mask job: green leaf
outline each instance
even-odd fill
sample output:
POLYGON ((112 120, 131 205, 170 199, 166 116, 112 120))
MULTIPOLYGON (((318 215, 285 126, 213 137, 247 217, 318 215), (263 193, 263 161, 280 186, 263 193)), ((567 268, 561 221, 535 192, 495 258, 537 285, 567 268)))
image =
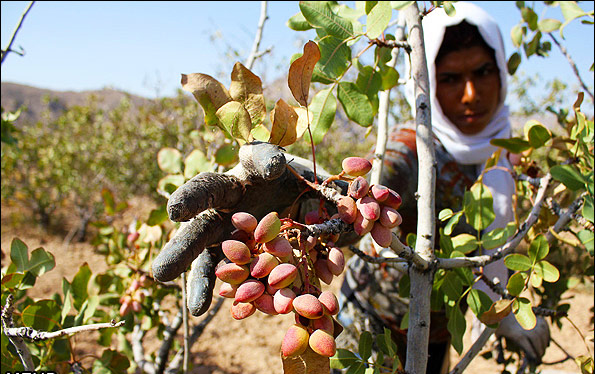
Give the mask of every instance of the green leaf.
POLYGON ((366 95, 362 93, 354 83, 350 82, 340 82, 338 85, 338 98, 343 107, 348 118, 362 126, 367 127, 371 126, 373 124, 374 116, 372 106, 366 95))
POLYGON ((320 91, 312 98, 312 101, 308 109, 313 113, 310 127, 314 144, 319 144, 324 138, 330 127, 334 121, 337 107, 337 99, 332 93, 332 88, 328 88, 320 91))
POLYGON ((176 189, 183 185, 185 181, 185 177, 180 174, 174 174, 172 175, 168 175, 160 179, 158 183, 158 190, 165 191, 169 193, 173 193, 176 189))
POLYGON ((378 93, 382 88, 382 78, 379 72, 375 71, 371 66, 365 66, 360 69, 356 82, 356 84, 361 92, 365 93, 368 98, 372 104, 374 113, 375 115, 378 111, 378 93))
POLYGON ((549 251, 549 245, 545 236, 540 234, 535 239, 531 241, 530 247, 528 251, 529 258, 535 263, 543 259, 548 255, 549 251))
POLYGON ((528 135, 528 140, 530 145, 534 148, 539 148, 543 146, 550 140, 552 136, 549 130, 542 125, 533 121, 529 121, 525 127, 529 126, 528 135))
MULTIPOLYGON (((582 214, 585 219, 593 223, 594 222, 594 209, 593 196, 589 195, 588 195, 584 197, 584 198, 582 210, 582 214)), ((593 180, 592 176, 591 176, 590 180, 593 180)))
POLYGON ((392 8, 398 10, 402 10, 406 8, 414 3, 414 1, 391 1, 390 3, 392 8))
POLYGON ((359 339, 358 351, 361 358, 366 361, 371 357, 372 349, 372 336, 370 332, 368 331, 363 331, 359 339))
POLYGON ((459 251, 465 254, 469 253, 476 249, 478 245, 477 239, 472 235, 463 233, 452 238, 453 246, 454 250, 459 251))
POLYGON ((80 266, 79 271, 75 275, 71 284, 74 303, 75 308, 80 311, 81 307, 88 297, 88 293, 87 289, 89 280, 92 274, 88 264, 86 262, 80 266))
POLYGON ((443 5, 445 12, 449 17, 454 17, 456 14, 456 10, 454 6, 451 2, 444 2, 443 5))
POLYGON ((392 11, 391 7, 389 3, 385 1, 379 1, 372 9, 369 13, 367 17, 366 31, 366 35, 371 39, 375 39, 379 37, 384 31, 388 25, 392 16, 392 11))
POLYGON ((513 303, 513 310, 515 317, 521 326, 526 330, 530 330, 534 328, 536 324, 536 319, 535 315, 532 310, 531 304, 529 300, 525 298, 517 298, 513 303))
POLYGON ((64 303, 62 307, 61 314, 61 318, 60 320, 63 325, 72 307, 71 292, 71 286, 69 282, 64 278, 62 280, 62 289, 64 296, 64 303))
POLYGON ((351 58, 351 50, 341 39, 331 36, 324 36, 318 43, 320 51, 320 59, 316 65, 315 65, 312 77, 312 81, 327 84, 331 83, 345 72, 349 66, 351 58))
POLYGON ((514 296, 518 296, 523 290, 524 289, 527 276, 526 273, 522 272, 515 272, 509 279, 507 285, 507 289, 510 294, 514 296))
POLYGON ((457 304, 450 312, 447 327, 451 335, 451 343, 459 355, 463 352, 463 338, 466 328, 466 323, 465 318, 457 304))
POLYGON ((470 191, 466 191, 464 195, 464 211, 468 222, 475 230, 480 231, 488 227, 493 221, 495 217, 493 209, 493 200, 490 192, 488 188, 480 182, 476 182, 471 188, 470 191))
POLYGON ((32 272, 36 276, 38 277, 42 275, 46 272, 52 270, 55 266, 55 261, 54 257, 51 253, 46 251, 42 247, 34 250, 31 254, 31 258, 27 267, 27 270, 32 272))
POLYGON ((351 22, 333 13, 328 3, 329 2, 307 1, 303 1, 298 4, 305 19, 314 27, 324 29, 329 34, 344 40, 354 35, 353 30, 353 26, 351 22))
POLYGON ((447 223, 444 228, 444 233, 447 235, 451 235, 454 229, 458 223, 464 212, 462 211, 461 211, 454 214, 447 223))
POLYGON ((532 268, 532 261, 527 256, 520 254, 510 254, 505 257, 504 262, 506 266, 510 269, 514 271, 526 271, 532 268))
POLYGON ((52 331, 53 328, 59 324, 61 312, 61 308, 57 305, 55 301, 47 299, 48 300, 39 300, 28 306, 22 311, 22 321, 24 326, 43 331, 52 331))
POLYGON ((557 30, 561 27, 562 23, 559 20, 555 19, 543 19, 538 22, 538 28, 541 32, 545 33, 549 33, 553 32, 557 30))
POLYGON ((452 210, 447 208, 448 209, 445 209, 441 210, 438 217, 440 221, 444 221, 452 217, 454 214, 452 210))
POLYGON ((225 130, 235 139, 241 139, 245 141, 249 141, 252 125, 252 121, 249 113, 244 106, 244 105, 237 101, 230 101, 219 108, 215 114, 225 130))
POLYGON ((495 146, 504 148, 512 153, 520 153, 531 148, 531 146, 528 141, 517 137, 513 138, 505 139, 492 139, 489 143, 495 146))
POLYGON ((185 158, 184 163, 184 178, 189 179, 202 172, 209 171, 211 167, 211 164, 202 151, 195 149, 185 158))
POLYGON ((108 215, 113 215, 115 212, 116 206, 114 197, 112 191, 107 188, 103 188, 101 192, 101 195, 103 199, 104 203, 105 210, 108 215))
POLYGON ((595 238, 593 232, 592 232, 588 230, 582 230, 577 233, 577 236, 585 246, 591 256, 593 256, 595 252, 595 238))
POLYGON ((513 44, 515 48, 517 48, 522 44, 523 40, 523 30, 521 26, 521 25, 516 24, 511 30, 511 39, 513 44))
POLYGON ((547 261, 543 260, 537 263, 535 267, 535 272, 539 274, 543 279, 545 281, 551 283, 558 281, 560 274, 557 268, 547 261))
POLYGON ((355 354, 350 351, 346 349, 339 348, 334 356, 330 358, 330 365, 331 369, 343 369, 351 366, 361 361, 355 354))
POLYGON ((568 188, 575 191, 585 187, 585 181, 580 173, 576 169, 573 165, 554 165, 550 170, 552 177, 557 180, 564 184, 568 188))
POLYGON ((11 252, 10 257, 13 264, 16 265, 16 271, 20 273, 24 273, 28 266, 29 261, 28 256, 28 248, 25 243, 18 238, 14 238, 11 243, 11 252))
POLYGON ((534 32, 537 28, 537 24, 538 18, 537 14, 533 11, 533 9, 526 7, 525 7, 521 9, 521 14, 524 21, 526 21, 529 27, 534 32))
POLYGON ((575 19, 582 16, 586 15, 586 14, 575 1, 560 1, 558 3, 564 18, 567 22, 575 19))
POLYGON ((98 374, 113 374, 122 373, 126 372, 130 365, 128 358, 124 355, 114 350, 106 349, 103 353, 100 359, 94 360, 93 365, 93 373, 98 374))
MULTIPOLYGON (((238 162, 239 156, 239 149, 236 145, 232 144, 223 144, 216 150, 215 155, 215 162, 220 165, 225 166, 229 166, 233 165, 238 162)), ((254 135, 254 132, 251 133, 254 135)), ((266 138, 270 137, 270 135, 266 138)))
POLYGON ((509 58, 507 64, 507 68, 508 72, 510 75, 514 75, 520 64, 522 59, 520 54, 518 52, 514 52, 509 58))
POLYGON ((467 303, 474 314, 479 317, 490 309, 492 302, 491 298, 484 292, 480 290, 476 289, 471 289, 467 295, 466 299, 467 303))
POLYGON ((161 170, 167 173, 174 174, 182 172, 182 154, 177 149, 173 148, 163 148, 158 152, 157 157, 158 165, 161 170))
POLYGON ((456 302, 460 298, 462 291, 462 285, 460 280, 458 276, 453 272, 448 272, 445 277, 441 289, 448 298, 448 299, 456 302))
POLYGON ((504 228, 498 228, 490 231, 483 234, 481 238, 482 246, 485 249, 493 249, 501 246, 505 244, 510 237, 515 233, 516 229, 516 225, 513 221, 504 228))
POLYGON ((377 335, 376 340, 377 345, 382 352, 387 355, 391 357, 395 356, 397 351, 397 347, 395 342, 392 339, 391 335, 391 331, 384 327, 384 333, 377 335))
POLYGON ((289 18, 289 19, 286 23, 287 26, 291 29, 295 31, 306 31, 312 29, 312 27, 307 21, 301 12, 300 12, 289 18))
POLYGON ((167 205, 163 204, 158 207, 150 211, 149 217, 147 221, 147 225, 152 226, 158 225, 162 223, 167 221, 169 217, 167 211, 166 206, 167 205))

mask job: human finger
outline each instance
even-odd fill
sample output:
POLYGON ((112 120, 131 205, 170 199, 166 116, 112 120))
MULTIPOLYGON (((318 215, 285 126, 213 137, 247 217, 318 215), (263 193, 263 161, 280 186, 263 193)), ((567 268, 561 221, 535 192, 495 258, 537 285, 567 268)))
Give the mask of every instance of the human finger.
POLYGON ((187 282, 187 305, 188 309, 193 316, 199 316, 205 313, 209 308, 212 300, 213 290, 216 282, 215 269, 218 263, 222 260, 224 256, 220 245, 218 246, 206 248, 192 263, 191 269, 188 275, 187 282))
POLYGON ((187 269, 197 256, 208 246, 218 242, 221 238, 223 234, 231 231, 227 222, 229 221, 228 217, 219 215, 215 210, 206 210, 201 213, 192 221, 183 223, 174 236, 164 247, 153 261, 152 268, 155 279, 162 282, 170 281, 174 279, 187 269))

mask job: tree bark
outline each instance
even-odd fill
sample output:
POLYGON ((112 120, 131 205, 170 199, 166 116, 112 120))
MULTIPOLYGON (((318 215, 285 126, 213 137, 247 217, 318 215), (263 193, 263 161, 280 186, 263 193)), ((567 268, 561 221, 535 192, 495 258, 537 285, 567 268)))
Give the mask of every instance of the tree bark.
MULTIPOLYGON (((416 140, 419 168, 417 198, 418 196, 418 212, 417 235, 415 251, 418 255, 431 263, 434 259, 435 211, 435 194, 436 164, 431 121, 429 83, 421 17, 416 2, 404 10, 408 32, 408 42, 412 50, 410 54, 411 64, 411 76, 414 82, 414 88, 416 111, 416 140)), ((430 324, 430 304, 434 270, 433 266, 425 270, 413 265, 410 269, 410 286, 409 326, 407 340, 407 353, 405 371, 410 374, 425 374, 427 365, 430 324)))

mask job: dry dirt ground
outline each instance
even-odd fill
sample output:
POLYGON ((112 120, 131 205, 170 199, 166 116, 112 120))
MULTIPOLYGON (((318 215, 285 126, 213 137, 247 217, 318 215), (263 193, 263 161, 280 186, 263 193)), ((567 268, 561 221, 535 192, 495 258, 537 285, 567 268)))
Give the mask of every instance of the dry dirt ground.
MULTIPOLYGON (((243 321, 233 320, 229 313, 230 302, 226 301, 223 307, 206 329, 200 339, 192 348, 193 374, 273 374, 282 373, 279 351, 281 341, 286 329, 293 321, 293 316, 267 316, 261 313, 257 313, 243 321)), ((59 289, 63 277, 71 280, 81 264, 87 262, 94 273, 105 270, 104 257, 95 253, 91 245, 84 243, 64 243, 65 231, 50 234, 28 223, 29 218, 16 207, 6 206, 2 203, 2 219, 1 246, 3 254, 2 265, 6 265, 12 239, 18 237, 26 243, 31 251, 41 246, 53 253, 56 259, 56 268, 43 276, 43 281, 37 284, 32 294, 40 298, 49 296, 59 289)), ((543 360, 548 363, 559 361, 567 356, 564 351, 573 356, 588 354, 586 344, 592 355, 593 349, 593 325, 591 321, 593 304, 593 285, 580 286, 564 295, 572 305, 569 317, 587 339, 585 344, 579 333, 569 323, 565 323, 562 331, 554 326, 550 328, 553 339, 543 360)), ((504 369, 493 361, 477 357, 469 367, 465 373, 498 374, 504 369)), ((91 334, 74 338, 78 351, 78 358, 98 350, 97 335, 91 334)), ((580 371, 571 359, 558 364, 541 366, 542 373, 553 374, 579 373, 580 371)), ((151 352, 159 342, 147 338, 147 352, 151 352)), ((92 357, 88 356, 81 361, 87 368, 92 365, 92 357)), ((452 350, 451 362, 458 363, 457 354, 452 350)), ((467 333, 464 344, 469 347, 470 339, 467 333)), ((332 286, 336 288, 341 281, 337 278, 332 286)))

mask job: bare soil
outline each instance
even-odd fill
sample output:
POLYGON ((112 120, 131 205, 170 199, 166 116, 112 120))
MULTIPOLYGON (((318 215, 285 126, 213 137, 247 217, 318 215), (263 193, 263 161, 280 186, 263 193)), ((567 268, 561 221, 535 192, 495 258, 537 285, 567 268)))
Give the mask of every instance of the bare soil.
MULTIPOLYGON (((280 344, 287 327, 293 323, 293 315, 269 316, 258 312, 243 321, 235 321, 229 314, 230 301, 226 300, 221 310, 207 327, 199 340, 192 348, 192 373, 209 374, 239 374, 282 373, 280 354, 280 344)), ((30 294, 36 298, 45 298, 61 288, 62 277, 71 280, 83 263, 87 262, 94 273, 101 272, 107 268, 104 257, 96 253, 89 243, 63 242, 68 233, 67 228, 57 232, 48 233, 35 225, 22 208, 6 205, 3 201, 1 242, 3 267, 9 259, 10 243, 16 236, 27 244, 30 250, 42 247, 54 254, 56 261, 56 267, 40 279, 30 294)), ((566 321, 562 329, 550 325, 552 340, 544 358, 545 363, 557 362, 568 356, 593 355, 593 284, 579 286, 563 295, 570 301, 571 306, 569 318, 576 327, 566 321), (587 338, 585 342, 577 329, 587 338)), ((100 348, 96 341, 98 334, 91 333, 74 337, 78 357, 85 367, 91 367, 94 355, 100 348)), ((494 361, 477 357, 467 369, 465 373, 498 374, 504 369, 494 361)), ((546 374, 581 373, 572 359, 553 365, 543 365, 539 368, 546 374)), ((148 335, 145 341, 145 351, 147 355, 155 351, 160 342, 148 335)), ((151 208, 139 200, 135 216, 151 208)), ((451 353, 451 368, 459 360, 454 349, 451 353)), ((465 347, 470 346, 470 333, 465 335, 465 347)), ((336 279, 331 288, 336 289, 340 283, 340 279, 336 279)), ((68 219, 64 218, 66 227, 68 219)), ((115 342, 112 348, 117 349, 115 342)))

